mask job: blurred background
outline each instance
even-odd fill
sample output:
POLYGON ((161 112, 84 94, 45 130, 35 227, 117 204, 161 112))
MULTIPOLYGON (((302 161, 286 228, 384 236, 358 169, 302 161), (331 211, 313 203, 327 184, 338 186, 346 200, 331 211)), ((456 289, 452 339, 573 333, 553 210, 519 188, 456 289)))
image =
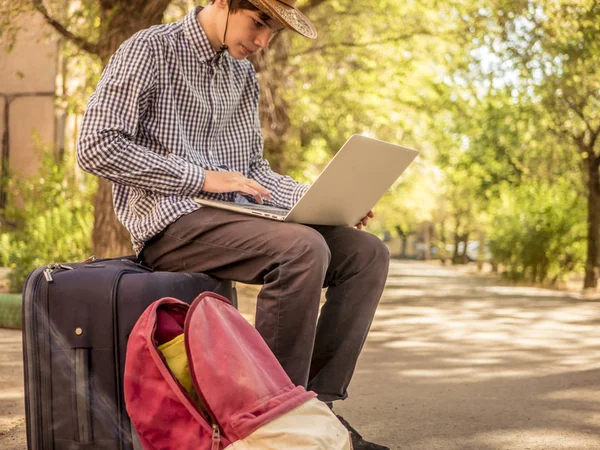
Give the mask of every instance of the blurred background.
MULTIPOLYGON (((297 2, 319 29, 319 38, 313 42, 289 32, 281 33, 267 50, 252 61, 259 74, 265 155, 275 170, 310 183, 351 134, 362 134, 421 150, 421 155, 375 208, 376 220, 367 228, 387 242, 393 257, 438 260, 445 264, 474 264, 481 270, 496 271, 512 281, 561 286, 574 281, 579 288, 596 289, 598 276, 600 237, 600 73, 600 6, 596 0, 306 0, 297 2)), ((182 0, 0 0, 0 265, 4 291, 21 292, 26 275, 35 267, 51 263, 132 254, 129 238, 113 216, 109 184, 79 171, 75 162, 75 144, 85 106, 107 61, 120 44, 138 30, 160 23, 179 20, 199 2, 182 0)))

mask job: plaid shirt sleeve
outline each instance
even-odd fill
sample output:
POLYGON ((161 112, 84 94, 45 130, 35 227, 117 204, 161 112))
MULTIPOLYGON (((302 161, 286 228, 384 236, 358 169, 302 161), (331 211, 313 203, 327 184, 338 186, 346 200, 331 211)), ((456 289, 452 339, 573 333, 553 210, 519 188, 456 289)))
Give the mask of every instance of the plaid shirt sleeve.
POLYGON ((254 139, 252 145, 252 151, 249 168, 249 177, 268 189, 273 197, 273 201, 265 201, 266 204, 282 207, 287 209, 291 209, 307 190, 308 186, 300 183, 287 176, 283 176, 273 171, 268 162, 263 157, 263 147, 264 141, 262 136, 258 111, 260 91, 255 71, 250 71, 252 79, 249 84, 253 101, 253 108, 255 112, 254 119, 254 139))
POLYGON ((149 42, 133 35, 113 56, 104 70, 95 93, 91 96, 85 113, 77 146, 77 159, 80 166, 87 171, 124 186, 129 186, 164 195, 195 195, 200 192, 204 179, 204 168, 191 163, 167 150, 161 153, 155 150, 151 150, 134 142, 133 138, 138 132, 140 122, 153 98, 156 87, 156 62, 149 42))

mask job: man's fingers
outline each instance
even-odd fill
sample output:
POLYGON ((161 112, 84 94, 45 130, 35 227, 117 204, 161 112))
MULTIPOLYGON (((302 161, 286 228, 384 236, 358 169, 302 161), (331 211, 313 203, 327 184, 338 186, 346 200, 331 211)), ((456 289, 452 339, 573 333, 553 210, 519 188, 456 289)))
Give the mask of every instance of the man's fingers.
POLYGON ((360 222, 355 225, 357 229, 361 230, 362 228, 367 226, 369 221, 369 218, 373 218, 374 216, 373 212, 371 211, 369 211, 367 215, 363 218, 362 218, 360 222))
POLYGON ((261 194, 255 187, 256 184, 250 180, 240 175, 240 179, 236 180, 236 185, 233 190, 241 193, 253 196, 259 204, 263 203, 261 194))
POLYGON ((253 182, 250 180, 246 180, 248 181, 245 186, 249 192, 256 200, 259 204, 263 204, 263 198, 271 199, 269 192, 257 183, 253 182))
POLYGON ((234 191, 240 192, 240 193, 253 196, 259 204, 263 204, 262 199, 258 191, 252 187, 248 184, 242 181, 240 181, 237 185, 234 191))
POLYGON ((202 190, 206 192, 216 193, 233 192, 238 192, 242 194, 253 196, 259 204, 263 204, 263 197, 272 201, 272 197, 269 191, 258 183, 246 177, 242 174, 238 172, 219 172, 206 170, 204 183, 202 190))
POLYGON ((272 198, 269 191, 254 180, 247 179, 248 184, 254 189, 263 197, 269 200, 272 200, 272 198))
POLYGON ((259 193, 259 192, 254 189, 250 187, 246 186, 246 193, 252 195, 259 204, 263 204, 262 196, 259 193))

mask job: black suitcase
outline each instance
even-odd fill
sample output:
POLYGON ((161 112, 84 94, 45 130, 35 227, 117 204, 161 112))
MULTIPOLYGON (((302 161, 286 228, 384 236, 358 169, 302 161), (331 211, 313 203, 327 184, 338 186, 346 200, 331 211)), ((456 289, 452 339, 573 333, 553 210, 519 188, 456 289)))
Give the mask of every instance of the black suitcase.
POLYGON ((231 282, 214 278, 204 274, 154 272, 142 266, 132 258, 122 258, 64 265, 54 264, 34 270, 27 279, 23 294, 23 349, 25 384, 25 403, 28 450, 78 450, 82 449, 109 450, 132 450, 136 445, 135 432, 131 429, 122 394, 125 354, 128 336, 136 321, 149 304, 162 297, 171 296, 190 303, 202 291, 214 291, 227 297, 237 306, 235 287, 231 282))

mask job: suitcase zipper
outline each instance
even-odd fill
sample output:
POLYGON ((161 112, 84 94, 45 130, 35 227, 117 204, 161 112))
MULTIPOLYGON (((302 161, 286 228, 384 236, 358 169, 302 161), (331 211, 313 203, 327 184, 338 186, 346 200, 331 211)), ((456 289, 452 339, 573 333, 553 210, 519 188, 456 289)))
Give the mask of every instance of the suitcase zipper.
POLYGON ((33 323, 34 317, 32 311, 33 295, 36 291, 40 283, 41 277, 38 277, 31 281, 32 285, 25 284, 26 287, 23 293, 23 319, 24 341, 23 339, 24 352, 25 404, 28 434, 28 447, 34 449, 40 448, 40 431, 41 427, 38 422, 41 416, 38 410, 40 400, 36 382, 31 380, 39 377, 39 359, 33 357, 33 338, 35 329, 33 323))
POLYGON ((44 270, 44 276, 47 282, 49 283, 54 281, 52 274, 54 272, 58 269, 69 270, 74 270, 73 267, 64 264, 56 263, 52 263, 54 264, 49 264, 44 270))
POLYGON ((39 310, 43 305, 34 304, 34 295, 39 290, 39 298, 47 301, 48 292, 45 284, 41 282, 42 278, 41 274, 31 281, 31 285, 26 281, 26 288, 23 294, 23 328, 25 332, 23 340, 25 365, 25 401, 28 433, 28 448, 34 450, 46 448, 51 445, 52 439, 48 434, 53 432, 47 421, 50 416, 47 403, 43 398, 43 394, 49 392, 47 377, 42 376, 42 361, 46 361, 46 357, 40 345, 33 341, 40 338, 40 330, 47 331, 48 323, 38 323, 43 316, 39 310), (35 354, 36 349, 40 354, 35 354))
MULTIPOLYGON (((43 272, 44 277, 49 284, 54 281, 52 274, 58 270, 74 270, 74 268, 68 265, 60 263, 53 263, 47 265, 43 272)), ((106 266, 104 265, 96 264, 98 263, 109 260, 112 258, 102 259, 96 259, 95 257, 91 257, 84 261, 84 267, 89 268, 102 268, 106 266)), ((128 259, 123 259, 119 260, 125 262, 126 262, 144 270, 152 272, 152 269, 147 267, 128 259)))

